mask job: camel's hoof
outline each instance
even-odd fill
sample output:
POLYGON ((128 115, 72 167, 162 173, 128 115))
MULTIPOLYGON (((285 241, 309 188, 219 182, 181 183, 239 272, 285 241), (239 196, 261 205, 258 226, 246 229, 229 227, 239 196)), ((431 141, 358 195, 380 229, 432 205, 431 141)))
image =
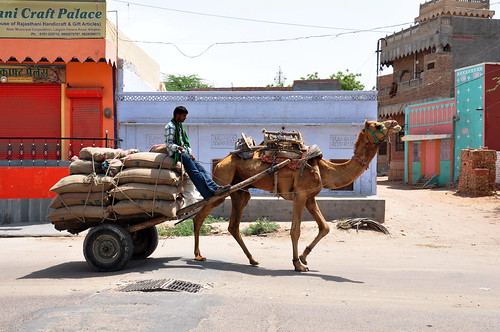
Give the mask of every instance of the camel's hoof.
POLYGON ((196 256, 195 255, 194 260, 199 261, 206 261, 206 257, 200 256, 196 256))
POLYGON ((251 265, 255 266, 259 265, 259 262, 253 259, 250 259, 249 261, 251 265))
POLYGON ((307 265, 306 256, 302 255, 300 255, 299 258, 301 262, 305 265, 307 265))
POLYGON ((300 272, 308 272, 309 270, 309 268, 305 267, 301 265, 302 266, 296 267, 295 266, 295 271, 300 272))

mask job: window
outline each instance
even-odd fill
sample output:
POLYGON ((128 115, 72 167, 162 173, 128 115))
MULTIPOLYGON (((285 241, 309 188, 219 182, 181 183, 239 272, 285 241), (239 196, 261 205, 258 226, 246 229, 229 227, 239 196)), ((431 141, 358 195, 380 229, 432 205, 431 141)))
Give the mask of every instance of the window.
POLYGON ((443 161, 450 161, 451 155, 451 141, 449 140, 441 140, 440 145, 440 160, 443 161))
POLYGON ((412 145, 412 161, 415 162, 420 162, 421 160, 420 155, 421 157, 421 143, 419 142, 414 142, 412 145))
POLYGON ((402 137, 404 136, 404 128, 401 128, 403 129, 399 132, 395 134, 395 151, 404 151, 404 141, 402 141, 402 137))
POLYGON ((435 68, 435 62, 431 62, 427 64, 427 70, 431 70, 435 68))
POLYGON ((385 141, 383 142, 382 142, 379 148, 378 154, 383 156, 387 155, 387 142, 385 141))

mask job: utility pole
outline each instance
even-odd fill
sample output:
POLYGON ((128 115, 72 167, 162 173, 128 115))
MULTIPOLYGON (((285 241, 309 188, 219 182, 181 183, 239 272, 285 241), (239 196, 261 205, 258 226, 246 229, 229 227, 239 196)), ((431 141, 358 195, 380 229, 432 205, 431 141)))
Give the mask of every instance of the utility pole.
POLYGON ((280 87, 284 86, 285 80, 287 79, 284 75, 281 69, 281 67, 280 66, 274 80, 276 86, 280 86, 280 87))

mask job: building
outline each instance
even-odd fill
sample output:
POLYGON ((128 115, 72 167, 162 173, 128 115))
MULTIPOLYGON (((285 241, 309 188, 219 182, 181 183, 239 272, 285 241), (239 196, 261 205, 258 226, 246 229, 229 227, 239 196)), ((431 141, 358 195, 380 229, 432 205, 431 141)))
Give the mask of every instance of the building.
MULTIPOLYGON (((496 151, 500 155, 500 133, 497 129, 500 125, 500 63, 483 63, 472 66, 455 70, 455 97, 426 103, 408 106, 405 112, 406 120, 405 136, 401 139, 405 142, 405 182, 412 184, 431 184, 436 183, 442 186, 448 183, 458 181, 463 163, 461 160, 462 150, 488 148, 496 151)), ((500 173, 500 167, 497 166, 497 173, 500 173)))
MULTIPOLYGON (((422 104, 455 97, 454 70, 479 63, 500 61, 500 20, 492 19, 495 11, 489 10, 489 0, 469 0, 465 1, 443 0, 432 0, 420 5, 419 15, 415 19, 415 25, 378 40, 379 68, 391 66, 394 73, 378 77, 378 119, 394 119, 401 123, 405 121, 406 106, 422 104)), ((387 162, 389 170, 389 180, 404 179, 404 167, 405 145, 399 136, 387 150, 387 162)))
POLYGON ((57 180, 68 174, 67 161, 79 152, 81 147, 90 145, 115 147, 118 143, 118 129, 116 99, 117 92, 130 90, 141 91, 158 91, 160 87, 160 66, 117 30, 114 24, 108 21, 105 0, 79 1, 70 2, 56 1, 1 1, 0 21, 0 119, 3 128, 0 137, 0 222, 27 221, 40 220, 40 216, 45 215, 47 202, 54 195, 48 190, 57 180))

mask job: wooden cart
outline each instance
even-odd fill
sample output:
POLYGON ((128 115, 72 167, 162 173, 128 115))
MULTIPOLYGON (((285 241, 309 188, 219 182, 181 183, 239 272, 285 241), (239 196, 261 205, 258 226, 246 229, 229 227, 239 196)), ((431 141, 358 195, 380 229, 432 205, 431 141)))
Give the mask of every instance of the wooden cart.
POLYGON ((278 164, 272 166, 266 170, 251 177, 237 184, 231 186, 229 190, 220 195, 209 198, 195 203, 181 209, 177 213, 177 218, 160 217, 132 224, 122 222, 118 223, 113 221, 101 223, 91 228, 84 239, 83 249, 85 258, 88 264, 98 271, 105 271, 105 272, 121 270, 131 259, 143 259, 151 255, 157 249, 159 237, 157 229, 155 226, 169 220, 176 220, 191 215, 204 206, 219 199, 230 195, 231 193, 244 188, 268 175, 273 173, 289 164, 292 160, 288 159, 278 164))

